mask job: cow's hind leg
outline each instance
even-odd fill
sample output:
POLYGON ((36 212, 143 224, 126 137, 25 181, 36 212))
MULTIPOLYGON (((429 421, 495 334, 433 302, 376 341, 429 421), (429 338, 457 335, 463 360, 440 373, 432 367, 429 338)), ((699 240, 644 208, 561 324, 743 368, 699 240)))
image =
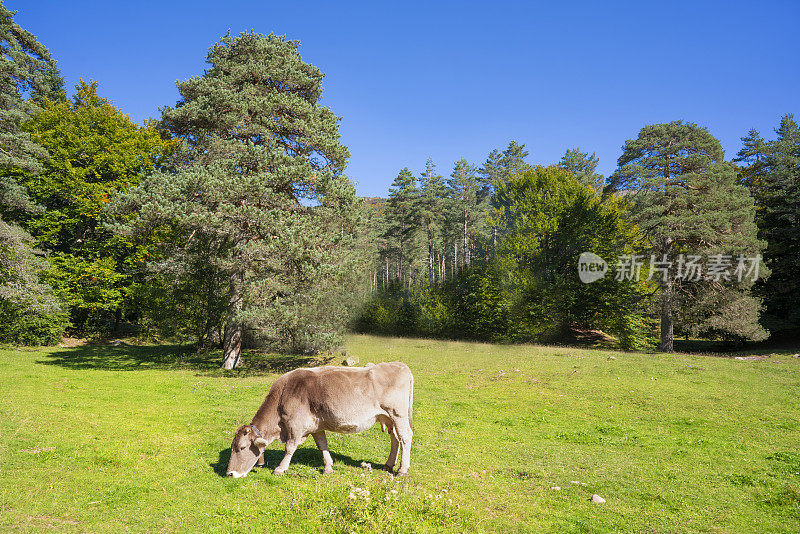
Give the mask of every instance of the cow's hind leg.
POLYGON ((323 474, 329 474, 333 472, 332 465, 333 467, 333 462, 327 443, 326 435, 324 431, 320 431, 312 434, 319 449, 322 453, 324 464, 323 474))
POLYGON ((285 450, 285 454, 279 465, 274 469, 273 474, 278 475, 284 474, 287 470, 291 461, 291 459, 298 446, 303 443, 306 437, 298 438, 294 436, 290 436, 286 441, 285 450))
POLYGON ((397 475, 399 476, 405 475, 410 467, 410 455, 413 435, 409 420, 406 418, 397 418, 393 420, 399 443, 402 448, 400 464, 397 475))

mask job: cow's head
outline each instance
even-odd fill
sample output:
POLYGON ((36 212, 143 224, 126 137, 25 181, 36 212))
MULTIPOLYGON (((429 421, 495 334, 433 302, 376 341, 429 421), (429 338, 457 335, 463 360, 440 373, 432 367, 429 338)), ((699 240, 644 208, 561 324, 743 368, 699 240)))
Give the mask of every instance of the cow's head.
POLYGON ((231 447, 231 454, 227 469, 227 475, 236 478, 242 477, 246 476, 255 465, 269 443, 266 439, 264 439, 256 428, 250 425, 243 425, 237 429, 231 447))

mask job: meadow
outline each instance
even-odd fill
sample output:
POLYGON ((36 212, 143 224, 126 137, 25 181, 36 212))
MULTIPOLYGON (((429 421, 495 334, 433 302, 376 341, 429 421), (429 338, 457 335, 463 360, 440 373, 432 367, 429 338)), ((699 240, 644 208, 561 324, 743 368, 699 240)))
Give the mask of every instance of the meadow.
MULTIPOLYGON (((229 373, 218 370, 218 354, 198 355, 181 346, 88 345, 74 348, 0 349, 0 531, 133 532, 430 532, 799 532, 800 524, 800 359, 785 351, 750 360, 686 354, 648 354, 569 348, 351 336, 346 349, 362 363, 403 360, 415 373, 414 440, 410 475, 399 479, 379 469, 388 454, 389 440, 377 427, 362 435, 328 435, 335 463, 333 475, 322 475, 322 457, 310 438, 298 451, 287 474, 276 478, 269 469, 256 469, 242 480, 223 477, 236 425, 249 422, 275 378, 285 370, 318 362, 311 358, 248 353, 244 368, 229 373), (589 501, 594 493, 607 500, 600 505, 589 501)), ((267 451, 267 466, 274 468, 283 452, 275 443, 267 451)))

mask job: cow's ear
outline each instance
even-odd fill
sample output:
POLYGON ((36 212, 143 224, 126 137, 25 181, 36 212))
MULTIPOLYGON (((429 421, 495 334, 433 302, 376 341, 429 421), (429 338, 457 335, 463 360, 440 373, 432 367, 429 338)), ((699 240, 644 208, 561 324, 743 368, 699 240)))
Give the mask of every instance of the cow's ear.
POLYGON ((261 448, 265 448, 270 444, 263 438, 259 437, 254 440, 254 444, 258 447, 261 448))

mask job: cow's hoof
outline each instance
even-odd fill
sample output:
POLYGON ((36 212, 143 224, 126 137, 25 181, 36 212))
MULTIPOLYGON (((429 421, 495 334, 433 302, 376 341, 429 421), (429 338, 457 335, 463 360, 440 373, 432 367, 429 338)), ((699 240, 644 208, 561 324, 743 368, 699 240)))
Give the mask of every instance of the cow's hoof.
POLYGON ((406 470, 400 470, 397 472, 397 476, 404 476, 406 475, 408 471, 406 470))
POLYGON ((384 464, 384 470, 390 473, 392 473, 394 469, 394 465, 390 465, 386 464, 385 466, 384 464))
POLYGON ((282 470, 276 469, 273 471, 273 475, 277 475, 278 476, 283 475, 286 471, 287 470, 282 470))
POLYGON ((326 466, 323 471, 323 474, 332 474, 333 472, 333 471, 332 467, 328 466, 326 466))

